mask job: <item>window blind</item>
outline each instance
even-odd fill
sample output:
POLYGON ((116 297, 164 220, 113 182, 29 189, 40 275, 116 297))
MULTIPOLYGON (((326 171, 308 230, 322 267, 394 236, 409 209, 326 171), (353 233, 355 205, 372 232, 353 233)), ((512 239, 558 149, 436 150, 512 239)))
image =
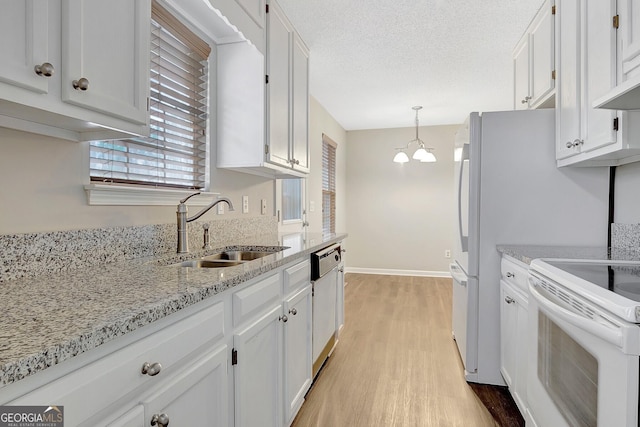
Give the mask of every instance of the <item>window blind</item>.
POLYGON ((322 173, 322 218, 323 216, 322 228, 323 234, 328 234, 335 233, 336 215, 336 161, 336 150, 337 144, 325 135, 323 135, 322 173))
POLYGON ((90 175, 92 181, 126 183, 171 187, 204 189, 207 171, 208 59, 211 50, 209 46, 157 3, 153 1, 151 29, 150 80, 150 136, 117 140, 92 142, 90 150, 90 175))

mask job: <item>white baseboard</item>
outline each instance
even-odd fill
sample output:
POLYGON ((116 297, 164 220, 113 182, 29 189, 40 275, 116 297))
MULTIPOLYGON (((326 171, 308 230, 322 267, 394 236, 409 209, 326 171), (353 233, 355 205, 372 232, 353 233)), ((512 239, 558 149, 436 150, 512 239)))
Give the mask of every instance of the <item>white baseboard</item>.
POLYGON ((435 271, 413 270, 380 269, 372 268, 349 267, 345 267, 345 272, 349 273, 372 274, 379 275, 413 276, 428 277, 437 277, 450 278, 451 276, 449 271, 435 271))

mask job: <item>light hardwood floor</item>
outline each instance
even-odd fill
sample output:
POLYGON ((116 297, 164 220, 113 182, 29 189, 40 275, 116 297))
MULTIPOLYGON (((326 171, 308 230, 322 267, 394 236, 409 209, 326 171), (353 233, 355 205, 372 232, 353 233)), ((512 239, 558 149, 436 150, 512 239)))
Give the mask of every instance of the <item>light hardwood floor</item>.
POLYGON ((436 278, 347 274, 345 293, 345 326, 336 349, 320 373, 292 426, 345 427, 463 426, 472 427, 497 426, 490 414, 464 380, 461 362, 451 335, 451 305, 452 279, 436 278))

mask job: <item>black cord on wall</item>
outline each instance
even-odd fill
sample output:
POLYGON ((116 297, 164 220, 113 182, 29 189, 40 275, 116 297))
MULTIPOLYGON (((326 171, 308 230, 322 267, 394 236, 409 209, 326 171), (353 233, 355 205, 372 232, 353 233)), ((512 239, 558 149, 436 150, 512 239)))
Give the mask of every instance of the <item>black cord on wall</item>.
POLYGON ((612 241, 611 231, 611 227, 614 221, 615 194, 615 186, 616 166, 611 166, 609 172, 609 199, 608 218, 607 237, 607 247, 611 247, 612 241))

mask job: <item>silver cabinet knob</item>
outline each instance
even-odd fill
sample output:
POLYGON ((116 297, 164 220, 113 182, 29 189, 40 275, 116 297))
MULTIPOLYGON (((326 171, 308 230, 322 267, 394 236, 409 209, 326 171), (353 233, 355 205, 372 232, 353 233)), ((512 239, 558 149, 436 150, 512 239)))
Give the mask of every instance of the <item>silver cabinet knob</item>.
POLYGON ((584 141, 579 139, 575 139, 573 143, 573 146, 576 147, 583 144, 584 142, 584 141))
POLYGON ((507 304, 511 304, 515 302, 516 301, 512 298, 508 296, 506 296, 505 299, 504 299, 507 304))
POLYGON ((78 90, 85 91, 89 88, 89 83, 88 79, 84 78, 81 78, 77 80, 73 80, 72 84, 74 89, 78 90))
POLYGON ((566 144, 567 149, 568 148, 572 148, 573 147, 573 143, 570 141, 569 140, 566 144))
POLYGON ((289 310, 289 313, 295 316, 297 313, 297 309, 295 308, 291 308, 293 309, 289 310))
POLYGON ((40 65, 36 65, 34 68, 36 74, 40 76, 46 77, 50 77, 54 74, 55 70, 52 64, 46 62, 40 65))
POLYGON ((526 96, 521 102, 522 104, 526 104, 531 98, 531 96, 526 96))
POLYGON ((285 315, 282 316, 278 319, 281 320, 285 323, 288 321, 288 317, 285 315))
POLYGON ((150 376, 154 376, 160 373, 162 367, 160 363, 156 362, 152 363, 146 362, 143 365, 141 370, 142 374, 145 374, 150 376))
POLYGON ((507 278, 511 278, 515 277, 515 274, 511 272, 507 272, 506 275, 507 278))
POLYGON ((169 418, 166 414, 162 413, 160 414, 154 414, 151 419, 150 424, 153 426, 165 427, 169 425, 169 418))

